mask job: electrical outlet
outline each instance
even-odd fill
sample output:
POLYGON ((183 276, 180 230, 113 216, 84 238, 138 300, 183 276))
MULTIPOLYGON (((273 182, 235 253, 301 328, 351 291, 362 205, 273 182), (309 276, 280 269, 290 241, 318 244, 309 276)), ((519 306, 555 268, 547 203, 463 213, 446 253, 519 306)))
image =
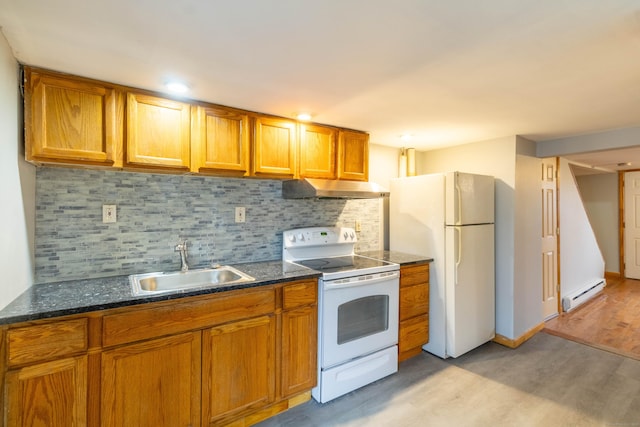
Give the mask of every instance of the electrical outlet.
POLYGON ((246 219, 245 214, 245 207, 236 207, 235 210, 235 222, 238 223, 244 223, 246 219))
POLYGON ((355 223, 355 231, 357 232, 361 232, 361 222, 360 220, 356 220, 355 223))
POLYGON ((116 205, 103 205, 103 209, 102 222, 105 223, 116 223, 117 221, 117 209, 116 205))

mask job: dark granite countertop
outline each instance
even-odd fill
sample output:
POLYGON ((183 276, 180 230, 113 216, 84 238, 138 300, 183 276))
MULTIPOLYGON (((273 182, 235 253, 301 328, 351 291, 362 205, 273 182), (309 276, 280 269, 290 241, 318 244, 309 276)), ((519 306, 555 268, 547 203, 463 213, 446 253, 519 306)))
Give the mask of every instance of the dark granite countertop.
POLYGON ((432 262, 433 258, 404 253, 395 251, 375 250, 373 251, 368 251, 360 252, 357 254, 373 258, 378 259, 399 264, 402 266, 405 265, 417 264, 427 262, 432 262))
POLYGON ((150 295, 135 295, 132 291, 127 275, 110 277, 68 281, 34 285, 0 311, 0 325, 107 309, 187 297, 266 285, 292 280, 319 277, 320 273, 314 270, 280 261, 268 261, 243 264, 233 264, 234 267, 255 278, 253 282, 178 291, 169 293, 150 295))
MULTIPOLYGON (((256 279, 253 282, 176 291, 169 293, 146 295, 135 295, 130 286, 128 275, 57 282, 35 285, 28 289, 7 306, 0 311, 0 325, 67 315, 174 299, 267 285, 291 280, 320 277, 321 273, 304 267, 280 261, 267 261, 231 265, 256 279)), ((409 265, 432 261, 432 258, 413 255, 392 251, 366 251, 358 254, 397 263, 401 265, 409 265)))

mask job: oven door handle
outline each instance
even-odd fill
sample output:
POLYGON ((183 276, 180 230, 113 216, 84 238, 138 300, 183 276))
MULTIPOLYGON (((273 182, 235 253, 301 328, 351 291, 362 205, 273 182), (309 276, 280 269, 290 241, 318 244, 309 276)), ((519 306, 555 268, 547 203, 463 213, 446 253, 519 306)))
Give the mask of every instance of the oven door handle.
POLYGON ((371 285, 377 283, 397 279, 399 278, 399 272, 394 270, 391 274, 387 273, 382 273, 385 275, 380 275, 380 273, 373 275, 369 275, 349 278, 347 279, 340 279, 324 282, 323 289, 326 290, 334 290, 348 288, 371 285), (372 277, 366 277, 368 276, 374 276, 372 277))

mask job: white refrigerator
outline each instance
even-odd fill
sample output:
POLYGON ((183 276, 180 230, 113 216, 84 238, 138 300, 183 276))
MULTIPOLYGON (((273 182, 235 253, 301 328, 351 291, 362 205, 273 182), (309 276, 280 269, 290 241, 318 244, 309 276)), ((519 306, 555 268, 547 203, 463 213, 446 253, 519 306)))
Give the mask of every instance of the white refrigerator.
POLYGON ((444 174, 421 175, 412 177, 392 179, 390 187, 390 250, 432 257, 434 260, 430 267, 429 341, 422 349, 442 358, 457 357, 494 338, 495 334, 495 262, 494 203, 495 181, 491 176, 452 172, 444 174))

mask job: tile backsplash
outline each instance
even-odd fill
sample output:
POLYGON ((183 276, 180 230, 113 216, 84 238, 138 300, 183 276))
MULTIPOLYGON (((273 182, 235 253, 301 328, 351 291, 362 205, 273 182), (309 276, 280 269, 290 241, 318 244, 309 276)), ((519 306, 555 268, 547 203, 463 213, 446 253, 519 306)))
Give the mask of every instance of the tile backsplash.
POLYGON ((281 181, 156 174, 42 167, 36 171, 36 222, 35 283, 157 271, 177 270, 180 266, 180 256, 173 248, 181 237, 187 239, 189 263, 191 267, 205 267, 213 260, 222 264, 281 259, 282 232, 290 228, 332 225, 354 227, 356 219, 361 221, 358 250, 380 249, 381 199, 353 200, 322 199, 318 200, 286 200, 281 197, 281 181), (102 207, 106 205, 117 205, 117 223, 102 223, 102 207), (246 223, 235 223, 235 206, 246 207, 246 223))

